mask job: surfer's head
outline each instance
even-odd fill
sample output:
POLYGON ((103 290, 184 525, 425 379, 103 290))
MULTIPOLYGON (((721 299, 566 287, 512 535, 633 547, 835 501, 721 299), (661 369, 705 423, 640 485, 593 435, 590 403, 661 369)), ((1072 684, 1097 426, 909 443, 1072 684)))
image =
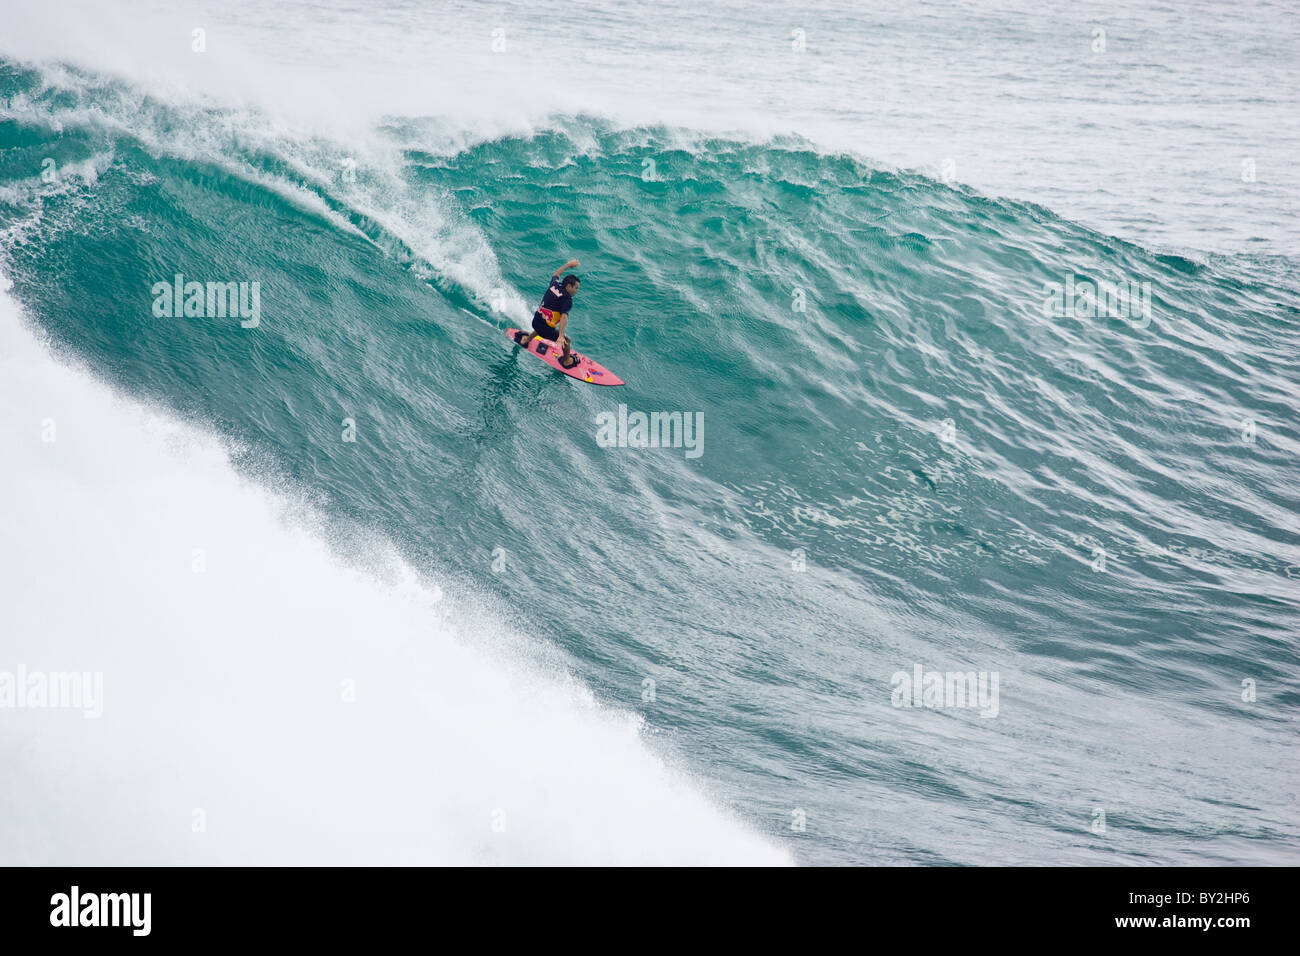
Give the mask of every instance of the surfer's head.
POLYGON ((579 277, 575 274, 567 274, 562 281, 562 287, 566 293, 571 295, 577 291, 580 283, 579 277))

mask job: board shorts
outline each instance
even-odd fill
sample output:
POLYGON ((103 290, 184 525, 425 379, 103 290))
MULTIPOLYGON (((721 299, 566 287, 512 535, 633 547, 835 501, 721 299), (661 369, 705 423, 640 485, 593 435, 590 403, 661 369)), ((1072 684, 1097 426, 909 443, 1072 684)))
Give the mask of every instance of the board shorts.
POLYGON ((549 324, 545 319, 540 312, 535 312, 532 322, 533 333, 549 341, 554 342, 558 340, 558 328, 549 324))

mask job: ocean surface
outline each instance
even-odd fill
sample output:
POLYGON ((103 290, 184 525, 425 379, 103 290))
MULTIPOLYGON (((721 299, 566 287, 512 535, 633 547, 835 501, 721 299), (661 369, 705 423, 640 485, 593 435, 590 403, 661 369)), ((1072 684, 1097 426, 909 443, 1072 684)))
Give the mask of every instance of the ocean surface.
POLYGON ((1300 864, 1300 420, 1300 13, 1292 4, 814 3, 250 3, 0 3, 0 671, 101 673, 102 715, 33 706, 0 709, 0 864, 201 863, 1300 864), (572 340, 629 383, 610 390, 567 379, 511 346, 501 330, 526 323, 553 270, 579 258, 572 340), (599 423, 678 412, 691 438, 647 448, 599 423), (236 284, 244 311, 172 308, 176 282, 236 284), (907 693, 916 674, 978 676, 979 700, 907 693))

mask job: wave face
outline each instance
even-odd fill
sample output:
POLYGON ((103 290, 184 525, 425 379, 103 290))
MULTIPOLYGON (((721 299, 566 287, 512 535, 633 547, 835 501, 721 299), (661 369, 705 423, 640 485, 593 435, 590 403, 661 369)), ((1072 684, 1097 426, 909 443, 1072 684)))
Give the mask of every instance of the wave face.
MULTIPOLYGON (((199 782, 240 808, 245 838, 299 814, 308 794, 330 794, 310 823, 326 836, 343 820, 365 859, 387 841, 403 859, 691 858, 891 863, 1295 862, 1300 848, 1290 787, 1300 666, 1295 643, 1300 552, 1296 482, 1300 275, 1286 256, 1170 255, 1094 232, 1032 204, 992 198, 786 137, 753 140, 565 115, 530 131, 452 143, 436 121, 393 117, 348 141, 296 131, 257 109, 175 102, 87 71, 6 64, 0 76, 0 221, 11 291, 56 349, 133 397, 220 435, 178 465, 139 435, 139 411, 109 411, 89 384, 70 406, 93 435, 61 459, 30 443, 56 365, 16 384, 5 411, 28 473, 54 476, 10 491, 12 590, 54 578, 67 619, 21 603, 9 629, 32 661, 49 633, 126 671, 127 729, 147 736, 61 740, 105 776, 121 765, 169 779, 172 810, 119 807, 135 832, 158 833, 157 814, 201 804, 199 782), (615 393, 564 380, 508 347, 499 330, 526 319, 553 269, 570 254, 583 260, 573 339, 630 383, 615 393), (259 283, 256 327, 235 316, 158 317, 155 286, 179 275, 202 282, 259 283), (997 674, 996 709, 896 707, 898 676, 915 669, 997 674), (698 449, 607 447, 601 428, 626 412, 680 412, 704 424, 698 449), (528 846, 456 842, 464 820, 517 799, 532 816, 528 846), (149 721, 160 713, 178 737, 192 718, 259 786, 225 777, 149 721), (327 530, 297 533, 238 474, 281 487, 327 530), (374 535, 395 551, 380 567, 409 569, 408 593, 346 570, 377 563, 356 541, 374 535), (365 668, 379 713, 310 696, 365 668), (681 787, 679 772, 785 848, 775 851, 681 787), (357 765, 341 797, 322 766, 338 734, 357 765), (210 540, 217 581, 164 563, 210 540), (1135 293, 1098 317, 1085 290, 1110 283, 1135 293), (248 809, 269 773, 285 787, 274 809, 248 809), (543 648, 560 649, 572 686, 549 672, 543 648), (101 551, 69 563, 83 535, 101 551), (47 523, 19 511, 34 494, 47 523), (680 806, 683 830, 660 839, 680 806)), ((141 859, 194 858, 154 835, 141 859)), ((37 364, 22 335, 6 330, 14 355, 37 364)), ((255 853, 234 837, 227 858, 255 853)))

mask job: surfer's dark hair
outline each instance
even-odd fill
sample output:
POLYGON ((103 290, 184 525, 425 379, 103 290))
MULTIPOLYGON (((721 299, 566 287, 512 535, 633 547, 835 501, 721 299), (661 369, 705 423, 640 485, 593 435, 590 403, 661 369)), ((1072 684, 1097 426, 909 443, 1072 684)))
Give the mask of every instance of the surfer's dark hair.
POLYGON ((574 274, 566 274, 563 278, 561 283, 562 287, 567 289, 571 284, 579 283, 580 279, 578 275, 574 274))

